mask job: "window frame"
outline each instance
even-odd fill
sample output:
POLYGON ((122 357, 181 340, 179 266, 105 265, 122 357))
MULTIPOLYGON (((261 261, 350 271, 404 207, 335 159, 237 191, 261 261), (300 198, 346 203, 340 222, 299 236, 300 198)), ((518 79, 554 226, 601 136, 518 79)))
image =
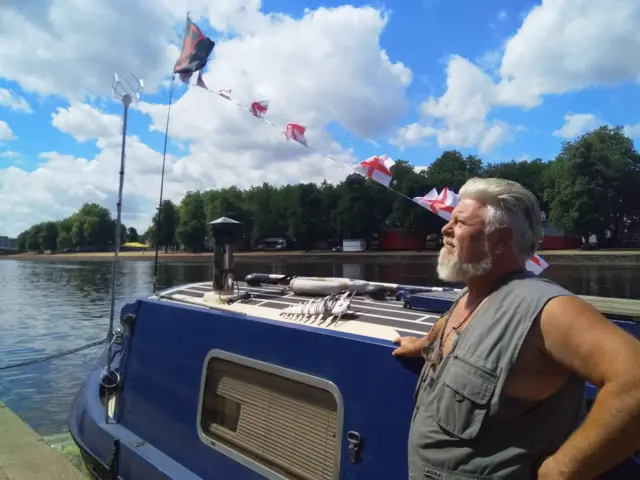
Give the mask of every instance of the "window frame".
POLYGON ((201 426, 206 382, 209 362, 214 359, 219 359, 235 363, 242 366, 252 368, 287 379, 321 389, 333 395, 337 406, 337 422, 335 460, 336 469, 332 478, 336 480, 340 479, 344 425, 344 404, 342 395, 336 384, 326 379, 258 360, 219 349, 212 349, 204 359, 198 398, 198 407, 196 425, 199 439, 210 448, 252 470, 270 480, 289 480, 289 478, 261 463, 247 456, 239 451, 213 439, 204 432, 201 426))

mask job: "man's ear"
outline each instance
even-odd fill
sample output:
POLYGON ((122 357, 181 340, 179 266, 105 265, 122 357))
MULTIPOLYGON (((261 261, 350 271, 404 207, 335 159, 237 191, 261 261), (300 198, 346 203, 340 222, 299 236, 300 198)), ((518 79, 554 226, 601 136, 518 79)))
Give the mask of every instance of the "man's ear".
POLYGON ((514 233, 512 228, 505 226, 501 226, 503 227, 499 227, 489 234, 488 239, 491 247, 491 251, 501 254, 507 250, 512 246, 514 239, 514 233))

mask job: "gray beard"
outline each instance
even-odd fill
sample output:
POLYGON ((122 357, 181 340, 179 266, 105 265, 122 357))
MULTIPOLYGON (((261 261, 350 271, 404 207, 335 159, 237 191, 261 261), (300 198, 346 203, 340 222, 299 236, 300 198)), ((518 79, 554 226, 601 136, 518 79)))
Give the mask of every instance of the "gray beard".
POLYGON ((485 275, 491 270, 493 262, 490 254, 485 245, 485 252, 486 256, 483 260, 471 263, 466 263, 461 261, 453 254, 449 253, 444 246, 440 251, 437 266, 437 272, 438 276, 442 281, 449 282, 466 282, 470 279, 485 275))

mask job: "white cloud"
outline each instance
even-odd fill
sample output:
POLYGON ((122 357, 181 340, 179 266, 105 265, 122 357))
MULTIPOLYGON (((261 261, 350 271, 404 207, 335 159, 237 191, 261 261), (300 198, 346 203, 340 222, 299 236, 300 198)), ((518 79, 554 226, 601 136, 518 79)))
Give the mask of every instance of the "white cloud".
POLYGON ((577 137, 599 126, 602 122, 593 114, 588 113, 584 114, 568 114, 564 116, 565 123, 561 128, 554 131, 553 135, 557 136, 564 139, 568 139, 577 137))
POLYGON ((109 95, 113 73, 143 72, 150 91, 154 90, 160 81, 170 70, 177 47, 170 44, 178 42, 178 32, 174 30, 175 14, 155 2, 134 1, 124 2, 107 2, 96 0, 53 0, 45 2, 25 2, 21 0, 5 0, 0 8, 0 61, 3 78, 17 82, 25 90, 44 95, 60 94, 68 98, 80 100, 88 93, 109 95))
MULTIPOLYGON (((217 30, 235 35, 218 41, 204 78, 210 89, 231 88, 235 98, 244 103, 262 99, 270 100, 268 116, 279 128, 274 129, 216 95, 198 88, 191 88, 171 106, 170 143, 186 146, 184 156, 168 156, 164 196, 178 202, 187 190, 236 186, 243 188, 266 182, 276 184, 343 179, 350 171, 284 137, 280 128, 290 121, 305 124, 310 145, 348 164, 355 160, 350 151, 340 146, 324 128, 333 121, 363 138, 389 133, 398 117, 406 112, 405 92, 413 73, 401 63, 394 63, 380 47, 380 36, 388 19, 384 13, 371 7, 356 8, 351 6, 308 11, 298 20, 286 15, 264 15, 257 0, 228 0, 212 3, 202 0, 148 4, 140 0, 130 0, 127 5, 88 1, 80 10, 69 0, 51 0, 49 11, 16 2, 0 9, 0 59, 8 77, 20 83, 23 88, 42 94, 62 94, 72 103, 52 113, 52 125, 80 141, 95 141, 101 152, 89 160, 55 152, 44 152, 38 169, 30 173, 14 167, 0 169, 0 225, 14 235, 34 222, 66 216, 90 200, 115 210, 118 180, 121 116, 105 114, 95 107, 101 101, 83 102, 74 93, 85 91, 98 96, 107 94, 112 72, 136 71, 151 90, 172 67, 177 55, 176 47, 162 47, 177 38, 184 21, 184 13, 188 8, 194 21, 203 13, 217 30), (42 45, 41 55, 28 67, 17 61, 23 54, 23 34, 7 34, 1 26, 10 20, 27 29, 29 41, 42 45), (94 29, 96 37, 69 51, 65 49, 94 29), (68 72, 58 66, 61 62, 74 62, 68 72), (82 23, 80 32, 68 28, 71 23, 82 23)), ((145 229, 158 201, 162 154, 147 147, 136 135, 135 125, 130 125, 127 147, 127 165, 124 198, 124 223, 145 229)), ((167 106, 145 102, 134 107, 151 118, 151 129, 164 132, 167 106)))
POLYGON ((487 153, 511 137, 511 127, 504 122, 487 120, 487 115, 495 101, 496 87, 491 80, 478 66, 459 56, 455 56, 448 62, 446 93, 439 98, 429 97, 420 107, 420 112, 424 120, 420 123, 415 123, 400 129, 391 141, 398 145, 418 144, 424 137, 435 136, 440 147, 477 147, 481 153, 487 153))
MULTIPOLYGON (((541 4, 531 10, 514 36, 505 43, 500 61, 496 61, 496 51, 491 51, 479 59, 479 66, 459 56, 449 58, 445 93, 439 98, 429 97, 422 106, 418 125, 437 128, 437 134, 426 128, 422 130, 423 138, 435 134, 441 147, 474 147, 487 152, 513 137, 514 128, 504 123, 486 120, 494 107, 510 107, 531 108, 541 104, 543 95, 560 94, 600 85, 613 85, 640 78, 640 38, 637 34, 637 25, 640 21, 640 3, 636 0, 618 0, 614 9, 608 0, 544 0, 541 4), (492 79, 495 65, 499 65, 497 80, 492 79)), ((392 140, 397 143, 410 143, 407 134, 419 131, 417 126, 400 128, 392 140)), ((411 139, 414 143, 422 140, 414 135, 411 139)))
POLYGON ((4 106, 16 111, 27 113, 32 113, 32 109, 26 100, 21 96, 16 94, 10 90, 4 88, 0 88, 0 106, 4 106))
POLYGON ((640 137, 640 123, 638 123, 634 125, 628 125, 624 127, 624 133, 628 136, 633 138, 637 138, 640 137))
POLYGON ((389 139, 389 143, 402 149, 408 146, 412 146, 421 145, 426 137, 437 135, 438 130, 431 126, 422 125, 418 123, 413 123, 399 128, 394 137, 389 139))
POLYGON ((0 142, 5 141, 10 141, 15 139, 14 133, 7 123, 4 121, 0 120, 0 142))
POLYGON ((79 142, 84 142, 90 139, 107 139, 118 136, 118 132, 121 128, 121 117, 117 115, 108 115, 87 104, 79 103, 72 103, 68 108, 58 107, 57 112, 52 114, 52 125, 61 131, 70 134, 79 142))
POLYGON ((13 159, 19 158, 21 156, 19 152, 8 150, 6 151, 0 152, 0 158, 13 159))
POLYGON ((637 26, 640 21, 640 3, 636 0, 617 0, 613 9, 609 0, 547 0, 531 10, 517 33, 507 42, 500 70, 501 78, 501 99, 503 103, 515 105, 534 106, 540 103, 543 95, 560 94, 598 85, 614 85, 627 80, 637 79, 640 75, 640 37, 637 33, 637 26))
POLYGON ((500 10, 497 16, 497 20, 501 22, 506 20, 508 17, 506 10, 500 10))

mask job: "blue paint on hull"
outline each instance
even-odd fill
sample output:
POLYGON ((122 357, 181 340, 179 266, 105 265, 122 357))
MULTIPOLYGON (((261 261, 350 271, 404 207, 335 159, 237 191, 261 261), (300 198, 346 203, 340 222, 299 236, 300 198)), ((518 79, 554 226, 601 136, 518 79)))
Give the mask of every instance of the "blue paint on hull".
MULTIPOLYGON (((100 399, 100 375, 106 363, 106 352, 98 361, 72 403, 68 421, 71 434, 96 471, 97 478, 105 478, 110 467, 120 479, 241 480, 258 480, 263 476, 213 449, 199 438, 197 422, 200 390, 205 358, 211 350, 217 349, 325 379, 336 385, 341 393, 344 409, 344 422, 342 430, 340 479, 367 480, 407 479, 407 441, 413 406, 413 396, 422 360, 392 358, 391 352, 394 347, 390 342, 354 335, 152 299, 142 299, 123 307, 122 317, 132 312, 136 316, 133 334, 125 336, 123 344, 114 346, 113 365, 123 376, 119 407, 115 419, 105 424, 105 411, 100 399), (352 464, 345 433, 351 430, 359 432, 364 442, 361 462, 352 464), (113 462, 114 440, 118 445, 117 462, 113 462)), ((640 478, 640 466, 630 460, 624 468, 638 468, 627 476, 614 478, 640 478)), ((592 399, 598 390, 588 384, 587 393, 592 399)), ((639 337, 636 324, 623 326, 639 337)))

